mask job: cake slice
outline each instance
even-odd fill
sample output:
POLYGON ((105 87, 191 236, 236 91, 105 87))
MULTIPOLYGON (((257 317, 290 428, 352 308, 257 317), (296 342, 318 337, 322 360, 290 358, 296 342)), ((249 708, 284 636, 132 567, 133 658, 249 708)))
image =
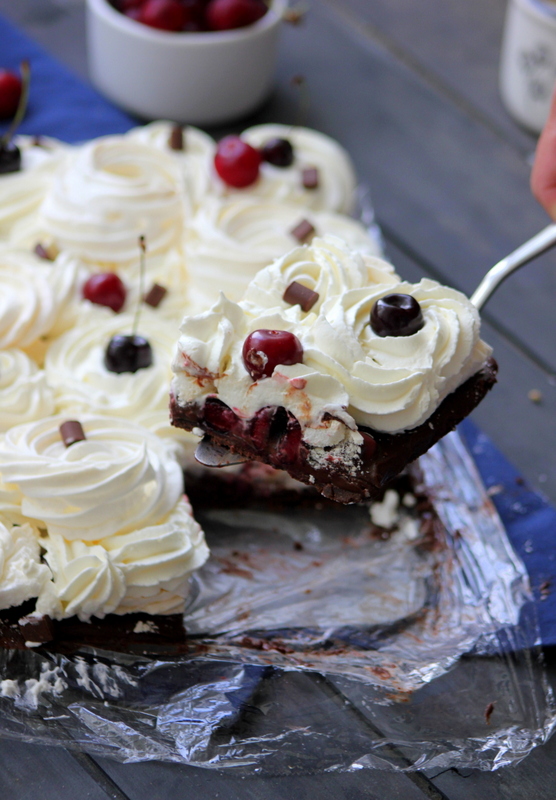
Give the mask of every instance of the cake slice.
POLYGON ((174 362, 171 404, 172 424, 187 429, 200 428, 206 435, 200 458, 210 464, 211 445, 225 448, 220 463, 241 458, 257 460, 287 471, 292 477, 315 487, 325 496, 343 503, 359 502, 376 496, 385 484, 469 414, 495 382, 497 368, 488 345, 481 340, 478 311, 463 294, 426 279, 415 285, 402 282, 387 262, 350 251, 340 239, 326 237, 296 249, 256 275, 240 304, 231 303, 223 295, 210 311, 184 320, 174 362))

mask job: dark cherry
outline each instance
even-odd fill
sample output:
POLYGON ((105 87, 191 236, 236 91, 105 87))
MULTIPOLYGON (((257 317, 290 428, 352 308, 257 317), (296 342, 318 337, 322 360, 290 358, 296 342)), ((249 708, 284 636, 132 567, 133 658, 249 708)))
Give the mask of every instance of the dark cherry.
POLYGON ((235 430, 240 422, 236 414, 226 405, 216 398, 209 398, 206 402, 203 411, 204 423, 219 432, 231 432, 235 430))
POLYGON ((18 147, 11 141, 7 143, 0 145, 0 174, 6 174, 16 172, 21 169, 21 153, 18 147))
POLYGON ((409 336, 421 329, 424 323, 420 305, 413 296, 406 294, 392 294, 380 298, 374 305, 371 313, 370 322, 372 330, 379 336, 383 337, 390 336, 409 336))
POLYGON ((262 158, 267 162, 275 166, 283 168, 290 167, 294 160, 294 153, 292 145, 289 140, 282 138, 274 138, 267 141, 261 150, 262 158))
POLYGON ((0 119, 6 119, 14 116, 18 107, 22 91, 22 82, 18 75, 4 69, 0 69, 0 119))
POLYGON ((120 374, 123 373, 134 373, 141 369, 147 368, 151 366, 153 362, 153 358, 152 349, 148 341, 143 337, 135 334, 131 335, 116 334, 111 339, 105 351, 104 364, 108 371, 120 374))
POLYGON ((261 160, 260 152, 236 135, 231 135, 223 138, 218 144, 214 160, 216 172, 225 183, 236 188, 243 188, 252 184, 258 179, 261 160))
POLYGON ((268 9, 266 5, 260 0, 210 0, 206 8, 206 19, 209 29, 214 30, 227 30, 241 28, 252 24, 264 16, 268 9))
POLYGON ((98 273, 89 277, 83 288, 83 297, 93 303, 111 308, 115 312, 119 312, 125 303, 126 295, 126 290, 125 286, 119 277, 114 273, 98 273))
POLYGON ((271 330, 259 329, 248 335, 244 343, 242 353, 245 367, 253 380, 258 380, 262 378, 271 376, 275 368, 279 365, 290 365, 303 362, 303 349, 300 341, 295 335, 289 332, 280 330, 271 330))
POLYGON ((277 459, 276 464, 292 464, 296 462, 299 456, 299 452, 302 441, 302 433, 300 425, 297 419, 292 415, 288 413, 288 419, 285 432, 279 442, 276 452, 277 459))
POLYGON ((138 19, 141 23, 161 30, 172 31, 181 31, 186 23, 186 14, 184 6, 177 0, 147 0, 140 8, 138 19))

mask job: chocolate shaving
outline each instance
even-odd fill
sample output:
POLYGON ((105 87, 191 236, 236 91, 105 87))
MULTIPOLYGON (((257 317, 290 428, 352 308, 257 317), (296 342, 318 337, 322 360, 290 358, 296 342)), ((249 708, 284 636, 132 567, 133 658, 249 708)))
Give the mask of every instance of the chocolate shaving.
POLYGON ((18 622, 19 629, 26 642, 40 643, 52 641, 54 634, 52 619, 47 615, 37 616, 33 615, 29 615, 21 618, 18 622))
POLYGON ((486 724, 489 725, 491 717, 495 709, 495 704, 494 702, 490 702, 487 706, 484 713, 485 719, 486 724))
POLYGON ((295 281, 293 281, 287 288, 283 296, 283 301, 292 305, 299 304, 304 312, 307 312, 315 305, 319 298, 319 294, 307 287, 295 281))
POLYGON ((303 243, 314 235, 316 231, 312 224, 307 220, 303 219, 297 226, 290 231, 291 235, 295 238, 301 243, 303 243))
POLYGON ((168 143, 170 149, 177 151, 182 151, 185 149, 184 144, 183 130, 181 126, 175 124, 172 128, 168 143))
POLYGON ((65 446, 69 447, 75 443, 81 441, 86 440, 86 436, 80 421, 68 420, 60 425, 59 430, 62 439, 65 446))
POLYGON ((49 250, 45 247, 39 242, 36 245, 34 249, 34 253, 40 258, 44 260, 52 261, 54 260, 49 250))
POLYGON ((144 302, 153 308, 157 308, 167 293, 167 289, 159 284, 155 283, 144 297, 144 302))
POLYGON ((313 167, 309 168, 303 169, 302 174, 302 181, 304 188, 312 190, 318 188, 319 184, 319 172, 317 168, 313 167))

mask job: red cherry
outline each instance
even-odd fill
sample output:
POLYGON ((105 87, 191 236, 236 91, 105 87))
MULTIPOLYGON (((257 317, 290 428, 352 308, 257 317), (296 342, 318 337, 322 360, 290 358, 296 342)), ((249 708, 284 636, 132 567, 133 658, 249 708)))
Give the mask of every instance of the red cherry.
POLYGON ((220 177, 226 184, 238 188, 243 188, 252 184, 258 179, 261 156, 259 151, 234 134, 223 138, 218 144, 214 160, 215 169, 220 177))
POLYGON ((83 297, 93 303, 109 307, 115 312, 119 312, 123 306, 126 298, 126 290, 125 286, 119 277, 113 273, 98 273, 91 276, 86 282, 83 288, 83 297))
POLYGON ((15 74, 1 68, 0 73, 0 119, 4 119, 13 117, 18 107, 19 102, 22 90, 22 83, 20 78, 15 74))
POLYGON ((215 430, 221 432, 232 432, 241 422, 233 410, 216 398, 208 398, 205 404, 203 412, 204 422, 215 430))
POLYGON ((148 0, 140 7, 139 21, 144 24, 159 29, 169 31, 181 31, 186 21, 186 16, 184 6, 177 0, 148 0))
POLYGON ((302 362, 303 356, 303 348, 298 338, 290 332, 278 330, 268 330, 260 329, 249 334, 244 343, 242 353, 245 367, 253 380, 271 376, 276 366, 281 365, 291 365, 302 362))
POLYGON ((266 5, 260 0, 210 0, 206 9, 206 19, 208 26, 211 30, 227 30, 241 28, 252 24, 264 16, 268 9, 266 5))

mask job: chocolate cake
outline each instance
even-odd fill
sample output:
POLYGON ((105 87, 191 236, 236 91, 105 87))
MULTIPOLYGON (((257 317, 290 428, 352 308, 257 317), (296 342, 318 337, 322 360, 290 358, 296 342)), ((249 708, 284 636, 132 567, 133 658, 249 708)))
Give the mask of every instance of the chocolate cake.
POLYGON ((173 424, 184 429, 203 428, 206 442, 226 448, 232 456, 237 455, 264 462, 276 468, 286 469, 292 477, 311 486, 328 498, 341 503, 363 502, 377 497, 388 483, 403 470, 405 466, 423 454, 441 438, 456 427, 477 405, 496 382, 497 364, 491 357, 482 369, 446 398, 428 420, 413 430, 398 434, 390 434, 363 427, 358 428, 365 441, 360 467, 355 474, 348 472, 342 463, 333 459, 321 469, 313 467, 310 457, 311 447, 301 441, 301 429, 295 418, 282 407, 265 408, 256 420, 243 421, 236 416, 233 431, 222 430, 221 426, 235 414, 217 398, 209 398, 201 409, 194 403, 184 408, 171 398, 171 412, 173 424), (260 419, 265 421, 267 431, 261 436, 260 419))
POLYGON ((386 262, 351 251, 343 241, 329 236, 296 249, 257 274, 240 303, 232 303, 223 296, 207 313, 184 319, 175 359, 170 409, 172 425, 188 430, 201 429, 206 436, 197 451, 197 459, 207 466, 221 466, 249 458, 287 471, 291 477, 314 487, 325 496, 343 504, 373 499, 384 485, 467 416, 495 383, 497 368, 489 347, 480 338, 479 312, 463 294, 426 279, 415 285, 402 282, 386 262))

